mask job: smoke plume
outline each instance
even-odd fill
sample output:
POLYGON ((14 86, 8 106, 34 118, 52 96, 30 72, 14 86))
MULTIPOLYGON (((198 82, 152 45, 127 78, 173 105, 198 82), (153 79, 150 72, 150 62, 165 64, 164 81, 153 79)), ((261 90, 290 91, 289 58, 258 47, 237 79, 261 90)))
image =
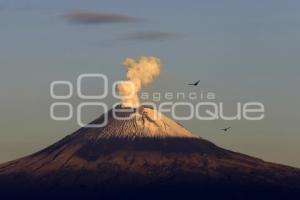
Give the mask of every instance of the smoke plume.
POLYGON ((138 96, 142 86, 146 86, 152 81, 154 77, 158 76, 160 73, 160 68, 161 66, 159 58, 142 56, 138 59, 128 58, 127 57, 123 63, 127 71, 126 76, 126 81, 118 84, 117 88, 122 101, 122 107, 138 107, 140 104, 139 98, 138 96))

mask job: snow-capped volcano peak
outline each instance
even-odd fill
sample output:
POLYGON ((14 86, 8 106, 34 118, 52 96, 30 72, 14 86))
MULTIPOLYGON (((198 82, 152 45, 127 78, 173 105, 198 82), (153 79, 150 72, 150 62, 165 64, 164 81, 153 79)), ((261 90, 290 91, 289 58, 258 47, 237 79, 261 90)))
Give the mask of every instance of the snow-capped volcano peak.
POLYGON ((253 199, 261 199, 261 197, 269 197, 275 199, 294 199, 299 196, 300 170, 290 167, 271 163, 252 157, 223 149, 206 140, 194 136, 182 126, 163 115, 159 118, 155 118, 158 111, 145 106, 134 109, 127 109, 117 115, 131 117, 127 120, 119 120, 113 117, 114 108, 91 123, 100 124, 107 117, 107 126, 100 128, 92 128, 84 127, 50 146, 29 156, 0 165, 0 188, 1 196, 6 195, 10 198, 15 194, 17 200, 28 196, 31 200, 33 194, 37 194, 40 199, 44 199, 46 194, 53 198, 69 197, 74 199, 90 197, 94 199, 104 198, 111 199, 139 199, 143 197, 152 197, 148 199, 156 199, 160 197, 175 199, 193 198, 199 194, 206 199, 236 199, 249 199, 249 194, 255 194, 253 199))
POLYGON ((107 124, 105 127, 98 129, 92 134, 88 136, 93 138, 97 137, 97 139, 106 138, 125 138, 148 137, 159 138, 172 137, 184 137, 195 138, 198 136, 195 136, 182 126, 151 107, 141 106, 141 107, 133 109, 128 108, 128 110, 124 109, 123 112, 117 112, 113 109, 107 113, 103 115, 92 123, 101 123, 105 116, 107 119, 107 124))

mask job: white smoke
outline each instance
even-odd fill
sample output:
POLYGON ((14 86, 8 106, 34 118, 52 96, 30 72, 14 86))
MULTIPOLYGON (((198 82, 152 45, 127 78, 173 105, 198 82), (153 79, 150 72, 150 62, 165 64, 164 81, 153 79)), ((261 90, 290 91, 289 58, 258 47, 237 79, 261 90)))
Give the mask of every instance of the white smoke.
POLYGON ((133 84, 131 84, 124 82, 119 83, 117 86, 118 91, 121 98, 123 107, 139 107, 140 103, 138 95, 140 90, 142 86, 146 86, 152 81, 154 77, 158 76, 160 73, 160 68, 161 66, 160 59, 155 57, 150 57, 142 56, 138 59, 128 58, 127 57, 123 63, 127 71, 126 76, 126 80, 133 84))

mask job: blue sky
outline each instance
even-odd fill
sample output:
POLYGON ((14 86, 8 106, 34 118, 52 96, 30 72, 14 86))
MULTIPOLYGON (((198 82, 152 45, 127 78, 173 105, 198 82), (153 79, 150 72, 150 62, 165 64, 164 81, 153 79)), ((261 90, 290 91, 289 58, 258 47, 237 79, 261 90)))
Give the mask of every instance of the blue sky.
POLYGON ((191 130, 223 147, 262 158, 269 161, 273 161, 300 167, 299 153, 300 149, 299 122, 300 104, 299 80, 300 24, 299 1, 146 1, 137 0, 133 1, 76 1, 56 0, 48 1, 0 0, 0 91, 1 96, 0 107, 1 111, 0 122, 0 161, 7 161, 36 151, 60 139, 78 128, 74 122, 55 122, 49 118, 49 106, 53 101, 49 94, 49 84, 55 80, 69 80, 74 83, 80 73, 103 73, 108 75, 111 81, 123 79, 125 74, 121 64, 125 57, 137 57, 143 55, 153 55, 159 57, 164 65, 161 76, 148 90, 183 88, 182 84, 191 80, 201 79, 201 87, 194 90, 215 92, 218 100, 230 103, 241 101, 260 101, 266 106, 266 118, 260 122, 238 121, 231 122, 221 121, 205 122, 194 120, 183 123, 191 130), (73 11, 102 12, 138 18, 138 22, 120 23, 104 23, 92 24, 72 23, 64 16, 73 11), (217 130, 229 124, 234 127, 229 135, 222 135, 217 130), (136 36, 140 34, 145 34, 140 39, 136 36), (149 39, 149 36, 154 33, 155 37, 149 39))

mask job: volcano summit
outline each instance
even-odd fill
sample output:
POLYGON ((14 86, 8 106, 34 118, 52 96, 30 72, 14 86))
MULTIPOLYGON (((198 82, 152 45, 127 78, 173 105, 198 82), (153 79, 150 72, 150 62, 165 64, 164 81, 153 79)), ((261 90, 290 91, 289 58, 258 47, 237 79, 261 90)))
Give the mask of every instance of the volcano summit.
MULTIPOLYGON (((238 153, 223 149, 206 140, 195 136, 178 123, 163 115, 158 120, 154 117, 157 111, 149 107, 140 106, 131 112, 123 112, 118 114, 131 118, 127 120, 118 120, 112 117, 113 109, 107 113, 108 123, 104 128, 88 128, 84 127, 45 149, 29 156, 0 165, 0 187, 1 195, 12 197, 17 196, 21 197, 44 198, 87 197, 100 199, 105 196, 115 199, 123 198, 154 198, 158 199, 169 198, 178 199, 195 197, 232 199, 295 198, 299 197, 300 189, 300 170, 292 167, 266 162, 262 160, 238 153)), ((95 124, 103 122, 105 116, 103 115, 91 123, 95 124)))

